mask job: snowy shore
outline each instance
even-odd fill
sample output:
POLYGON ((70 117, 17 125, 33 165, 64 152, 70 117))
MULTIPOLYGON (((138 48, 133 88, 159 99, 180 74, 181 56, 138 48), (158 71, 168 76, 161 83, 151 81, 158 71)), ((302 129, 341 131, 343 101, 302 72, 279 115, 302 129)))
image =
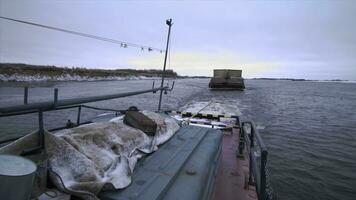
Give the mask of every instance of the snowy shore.
POLYGON ((125 80, 143 80, 154 79, 158 79, 159 77, 136 76, 117 76, 97 77, 93 77, 74 75, 69 75, 69 74, 58 76, 35 75, 17 75, 19 74, 8 75, 0 74, 0 82, 32 82, 53 81, 104 81, 125 80))
MULTIPOLYGON (((25 64, 19 63, 0 63, 0 82, 33 82, 56 81, 101 81, 124 80, 137 80, 156 79, 162 75, 162 70, 150 69, 96 69, 72 67, 58 67, 54 66, 32 65, 25 64)), ((177 73, 172 70, 166 70, 164 75, 168 78, 173 78, 178 76, 177 73)))

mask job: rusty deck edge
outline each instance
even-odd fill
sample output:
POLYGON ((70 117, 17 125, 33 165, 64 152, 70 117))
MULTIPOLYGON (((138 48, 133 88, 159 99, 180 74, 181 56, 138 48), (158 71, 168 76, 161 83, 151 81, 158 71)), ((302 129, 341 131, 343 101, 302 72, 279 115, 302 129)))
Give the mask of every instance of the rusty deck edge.
POLYGON ((249 161, 247 153, 242 157, 237 157, 236 150, 237 152, 239 138, 238 129, 234 129, 231 134, 224 134, 223 138, 222 153, 219 165, 218 172, 216 176, 212 198, 214 200, 226 199, 227 200, 231 199, 238 200, 256 200, 258 199, 255 187, 248 184, 248 179, 249 161))

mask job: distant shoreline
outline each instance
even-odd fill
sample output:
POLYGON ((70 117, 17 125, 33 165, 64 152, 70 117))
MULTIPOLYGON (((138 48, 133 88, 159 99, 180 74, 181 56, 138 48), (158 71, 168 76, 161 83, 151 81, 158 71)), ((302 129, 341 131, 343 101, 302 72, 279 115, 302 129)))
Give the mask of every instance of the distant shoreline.
POLYGON ((251 78, 246 80, 272 80, 276 81, 280 80, 287 81, 293 81, 310 82, 356 82, 356 80, 347 80, 337 79, 333 79, 327 80, 329 79, 323 80, 307 79, 303 79, 287 78, 251 78))
MULTIPOLYGON (((63 67, 39 65, 34 65, 18 63, 0 63, 0 82, 50 82, 73 81, 107 81, 130 80, 138 80, 157 79, 162 77, 162 70, 148 69, 143 70, 129 69, 93 69, 73 67, 63 67)), ((325 82, 356 82, 356 80, 344 80, 340 79, 322 80, 287 78, 245 78, 245 80, 252 80, 295 81, 325 82)), ((208 79, 212 77, 206 76, 181 76, 172 70, 166 70, 166 74, 165 77, 170 78, 176 78, 183 79, 187 78, 208 79)))
MULTIPOLYGON (((151 79, 158 78, 162 76, 162 70, 158 70, 150 69, 146 70, 124 69, 111 70, 103 69, 91 69, 74 67, 68 68, 70 67, 42 66, 44 65, 31 65, 19 63, 0 63, 0 82, 34 82, 57 81, 102 81, 125 80, 134 80, 151 79)), ((179 77, 175 71, 171 70, 166 70, 165 77, 170 78, 175 78, 179 77)))

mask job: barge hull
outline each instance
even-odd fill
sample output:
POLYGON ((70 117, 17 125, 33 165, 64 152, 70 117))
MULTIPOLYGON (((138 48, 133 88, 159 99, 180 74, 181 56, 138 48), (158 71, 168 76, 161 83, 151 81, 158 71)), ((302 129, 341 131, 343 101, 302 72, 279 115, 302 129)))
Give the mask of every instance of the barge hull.
POLYGON ((248 173, 248 156, 246 154, 245 159, 236 157, 236 151, 238 148, 238 129, 233 129, 233 131, 222 131, 215 129, 188 125, 182 127, 173 137, 156 152, 141 160, 136 166, 135 172, 132 177, 132 185, 122 190, 108 191, 100 193, 99 198, 103 200, 124 200, 141 199, 146 200, 169 199, 185 199, 189 200, 208 199, 227 199, 247 200, 257 199, 256 188, 247 185, 248 173))

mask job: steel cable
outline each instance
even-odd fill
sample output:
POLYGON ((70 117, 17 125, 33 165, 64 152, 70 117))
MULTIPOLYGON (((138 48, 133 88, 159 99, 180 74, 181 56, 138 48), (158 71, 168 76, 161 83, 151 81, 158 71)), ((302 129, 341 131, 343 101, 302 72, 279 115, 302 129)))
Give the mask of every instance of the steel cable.
POLYGON ((71 34, 83 37, 99 40, 113 43, 118 44, 122 47, 126 48, 129 46, 142 49, 147 49, 150 51, 154 50, 156 51, 163 52, 164 50, 143 45, 127 42, 114 39, 107 38, 90 34, 84 33, 79 32, 65 29, 52 26, 45 25, 16 19, 0 16, 0 19, 4 19, 10 21, 16 22, 29 25, 35 26, 43 28, 57 31, 71 34))

